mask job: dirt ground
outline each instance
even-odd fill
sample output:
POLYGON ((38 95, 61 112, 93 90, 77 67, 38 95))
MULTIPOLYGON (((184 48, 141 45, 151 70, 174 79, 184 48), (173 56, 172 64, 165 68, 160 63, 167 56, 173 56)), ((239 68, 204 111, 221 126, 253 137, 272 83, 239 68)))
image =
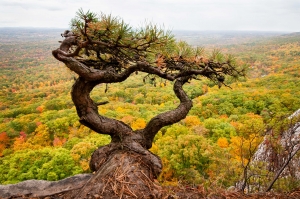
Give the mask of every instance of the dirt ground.
MULTIPOLYGON (((221 189, 217 191, 205 191, 202 187, 197 188, 181 187, 163 187, 161 197, 156 199, 300 199, 300 187, 299 189, 289 193, 262 193, 248 194, 244 194, 240 192, 234 191, 227 191, 221 189)), ((64 199, 64 193, 53 195, 40 198, 35 198, 23 196, 15 196, 7 199, 21 199, 25 198, 30 199, 64 199)), ((87 198, 94 199, 103 199, 102 195, 95 194, 97 195, 92 195, 87 198)), ((121 199, 124 197, 116 196, 115 199, 121 199)), ((131 197, 134 198, 136 197, 131 197)), ((153 199, 155 198, 150 198, 153 199)))

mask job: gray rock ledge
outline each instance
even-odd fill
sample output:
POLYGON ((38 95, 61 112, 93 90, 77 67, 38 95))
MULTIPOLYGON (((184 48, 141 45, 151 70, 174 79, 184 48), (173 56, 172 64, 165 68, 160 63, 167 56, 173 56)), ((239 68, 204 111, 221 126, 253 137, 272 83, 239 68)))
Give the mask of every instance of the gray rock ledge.
POLYGON ((81 187, 91 178, 93 174, 81 174, 70 177, 69 177, 59 181, 34 180, 29 180, 25 181, 15 184, 4 185, 0 185, 0 198, 8 198, 16 196, 37 197, 44 197, 48 195, 51 195, 59 193, 70 190, 77 189, 81 187))

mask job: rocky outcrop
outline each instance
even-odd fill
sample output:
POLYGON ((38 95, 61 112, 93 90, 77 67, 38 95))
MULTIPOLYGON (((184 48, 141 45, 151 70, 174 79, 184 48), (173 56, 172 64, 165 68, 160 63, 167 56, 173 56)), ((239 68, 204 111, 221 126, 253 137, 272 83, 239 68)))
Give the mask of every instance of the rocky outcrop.
POLYGON ((243 180, 237 183, 236 186, 241 190, 245 191, 246 188, 248 192, 259 192, 264 191, 268 192, 272 190, 274 183, 280 179, 282 180, 279 186, 277 182, 277 189, 292 187, 296 185, 296 181, 300 180, 300 157, 298 156, 300 149, 300 109, 287 118, 282 118, 274 128, 269 130, 264 137, 262 143, 258 146, 256 151, 252 157, 250 164, 245 167, 244 172, 243 180))
POLYGON ((58 181, 33 180, 29 180, 15 184, 7 185, 0 185, 0 198, 27 198, 42 198, 51 195, 81 188, 93 175, 94 174, 80 174, 75 176, 74 176, 58 181))
MULTIPOLYGON (((300 158, 294 155, 299 151, 300 147, 300 122, 295 123, 291 122, 291 126, 285 131, 278 135, 278 134, 274 135, 273 130, 270 130, 264 138, 263 142, 259 146, 256 152, 253 157, 253 163, 258 162, 265 162, 267 167, 269 171, 276 173, 288 160, 288 169, 283 170, 282 176, 293 176, 300 180, 300 158)), ((296 118, 299 122, 300 108, 287 119, 291 120, 296 118)))

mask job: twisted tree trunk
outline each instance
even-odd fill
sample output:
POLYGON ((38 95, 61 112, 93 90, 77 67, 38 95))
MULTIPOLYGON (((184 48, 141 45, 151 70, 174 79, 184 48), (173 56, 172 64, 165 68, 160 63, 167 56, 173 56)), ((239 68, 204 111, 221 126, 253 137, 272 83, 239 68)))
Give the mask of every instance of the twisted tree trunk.
POLYGON ((109 199, 114 198, 160 198, 160 186, 154 182, 162 170, 162 164, 160 158, 149 151, 155 136, 162 127, 175 123, 185 118, 192 106, 192 102, 181 87, 188 81, 189 77, 180 77, 175 81, 173 90, 180 101, 179 106, 175 109, 158 115, 149 121, 145 128, 134 131, 131 127, 121 121, 105 117, 98 113, 98 104, 91 99, 90 94, 95 86, 102 83, 124 81, 129 75, 135 71, 145 71, 173 80, 173 77, 163 74, 158 70, 149 66, 145 63, 139 63, 120 74, 116 74, 114 70, 99 71, 93 70, 75 59, 65 55, 62 51, 67 51, 68 47, 64 46, 73 40, 66 39, 59 50, 53 51, 53 55, 59 60, 64 62, 71 70, 76 72, 79 76, 73 86, 71 94, 81 123, 98 133, 103 134, 111 135, 111 144, 100 148, 93 153, 90 164, 90 167, 95 173, 91 179, 80 189, 64 193, 64 198, 95 198, 100 197, 109 199))
POLYGON ((108 145, 100 148, 93 153, 90 164, 90 167, 95 173, 91 179, 80 189, 66 194, 65 198, 85 198, 101 196, 103 198, 160 198, 160 186, 154 182, 161 172, 162 166, 160 158, 152 153, 148 150, 151 146, 155 135, 162 127, 177 122, 185 117, 192 106, 192 102, 188 98, 182 87, 187 79, 181 79, 176 81, 174 85, 174 91, 181 102, 179 106, 175 109, 159 115, 153 118, 144 129, 134 131, 127 125, 120 121, 100 116, 98 112, 96 103, 90 98, 89 94, 94 86, 98 85, 93 82, 86 82, 83 78, 79 78, 73 86, 72 94, 72 98, 77 110, 81 123, 99 133, 108 134, 112 137, 112 142, 108 145))

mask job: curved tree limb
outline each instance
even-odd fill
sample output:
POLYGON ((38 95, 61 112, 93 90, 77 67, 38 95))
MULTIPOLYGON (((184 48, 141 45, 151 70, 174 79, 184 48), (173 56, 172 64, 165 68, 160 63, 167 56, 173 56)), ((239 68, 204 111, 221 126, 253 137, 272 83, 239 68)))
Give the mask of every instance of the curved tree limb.
POLYGON ((180 102, 179 106, 176 109, 162 113, 158 115, 151 119, 144 129, 139 132, 140 133, 145 137, 145 141, 146 141, 145 145, 147 149, 151 148, 152 147, 152 143, 155 136, 162 127, 176 123, 185 118, 189 111, 192 107, 192 102, 189 98, 186 93, 183 89, 182 86, 188 81, 189 77, 185 77, 183 78, 177 79, 174 85, 173 89, 177 97, 179 98, 180 102))
POLYGON ((72 57, 67 57, 60 53, 60 49, 53 51, 53 54, 61 61, 65 63, 68 68, 76 73, 87 81, 97 81, 98 84, 103 83, 112 83, 121 82, 125 80, 133 73, 137 71, 145 72, 150 74, 154 74, 164 79, 166 79, 172 81, 174 80, 174 76, 169 74, 164 73, 164 72, 157 68, 150 65, 146 62, 138 62, 134 65, 130 66, 121 73, 116 72, 113 68, 109 68, 104 70, 99 70, 92 68, 89 67, 72 57))
POLYGON ((129 133, 133 131, 131 127, 121 121, 109 118, 99 115, 97 105, 90 97, 90 93, 97 83, 93 82, 86 82, 83 78, 79 77, 74 84, 72 89, 71 96, 72 94, 72 99, 76 107, 77 113, 80 118, 80 122, 91 129, 98 133, 103 134, 107 134, 111 136, 113 141, 118 142, 122 139, 122 137, 129 133))

